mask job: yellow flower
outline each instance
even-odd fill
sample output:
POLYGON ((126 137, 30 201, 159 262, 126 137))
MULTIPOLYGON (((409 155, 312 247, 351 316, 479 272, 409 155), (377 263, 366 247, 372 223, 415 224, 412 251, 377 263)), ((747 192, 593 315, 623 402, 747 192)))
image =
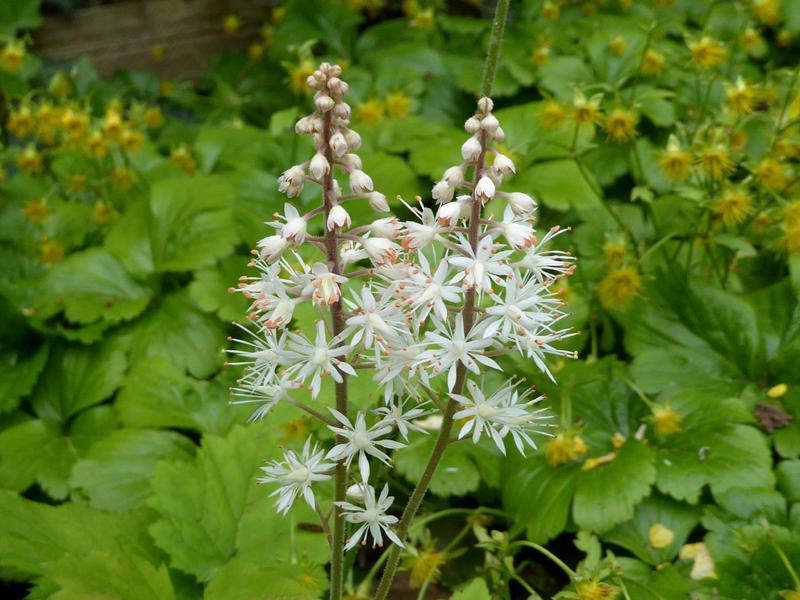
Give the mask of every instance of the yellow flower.
POLYGON ((662 549, 671 545, 674 540, 674 533, 669 529, 660 523, 655 523, 648 529, 648 538, 651 546, 656 549, 662 549))
POLYGON ((586 99, 582 93, 577 92, 573 101, 572 120, 579 125, 587 125, 597 123, 601 120, 600 105, 601 95, 595 95, 590 99, 586 99))
POLYGON ((65 98, 71 93, 72 87, 69 76, 67 76, 63 71, 58 71, 53 76, 49 84, 49 90, 56 96, 60 98, 65 98))
POLYGON ((33 132, 36 126, 35 121, 28 105, 23 105, 17 111, 10 111, 6 126, 8 130, 19 139, 23 139, 33 132))
POLYGON ((724 146, 718 145, 716 146, 709 146, 700 153, 697 160, 699 166, 712 180, 721 180, 726 176, 732 174, 735 170, 735 165, 728 150, 724 146))
POLYGON ((28 175, 34 175, 42 172, 44 167, 42 155, 32 146, 28 146, 23 152, 17 160, 17 165, 19 169, 28 175))
POLYGON ((691 62, 700 66, 708 68, 712 68, 722 63, 727 57, 727 51, 725 47, 709 36, 704 36, 698 41, 690 41, 688 44, 690 51, 690 58, 691 62))
POLYGON ((633 267, 626 267, 613 270, 607 274, 597 287, 598 295, 602 305, 607 309, 614 308, 625 308, 634 297, 638 296, 642 288, 642 282, 637 270, 633 267))
POLYGON ((104 158, 108 152, 108 145, 102 134, 98 131, 93 131, 90 135, 86 143, 86 148, 88 152, 98 158, 104 158))
POLYGON ((607 264, 612 266, 620 264, 624 262, 626 249, 624 241, 616 240, 610 240, 605 243, 603 249, 604 257, 607 264))
POLYGON ((78 193, 84 191, 86 186, 87 177, 82 174, 74 174, 69 177, 66 185, 67 189, 70 193, 78 193))
POLYGON ((588 448, 580 436, 573 430, 559 433, 549 440, 545 445, 543 450, 548 463, 553 467, 569 462, 588 451, 588 448))
POLYGON ((159 126, 163 121, 163 115, 160 108, 153 106, 154 107, 149 107, 144 111, 143 118, 143 122, 147 127, 152 128, 159 126))
POLYGON ((153 45, 150 50, 151 57, 156 61, 160 61, 164 59, 165 53, 165 49, 163 45, 153 45))
POLYGON ((557 129, 564 123, 566 116, 566 110, 558 101, 550 100, 542 104, 539 115, 539 119, 543 128, 548 129, 557 129))
POLYGON ((777 0, 753 0, 753 14, 756 20, 765 25, 773 26, 780 22, 781 19, 780 8, 777 0))
POLYGON ((196 171, 196 163, 191 154, 185 146, 181 146, 171 151, 171 160, 190 175, 194 175, 196 171))
POLYGON ((416 14, 419 9, 418 4, 416 0, 403 0, 401 6, 403 13, 408 17, 412 17, 416 14))
POLYGON ((632 112, 619 108, 614 110, 606 117, 604 128, 609 138, 613 141, 619 143, 625 143, 633 141, 637 135, 636 127, 637 123, 637 118, 632 112))
POLYGON ((408 96, 400 92, 396 92, 388 95, 385 102, 386 111, 389 117, 395 119, 402 119, 406 117, 410 108, 411 100, 408 96))
POLYGON ((87 130, 89 120, 87 114, 80 112, 76 112, 68 108, 63 114, 61 118, 61 127, 66 132, 70 139, 77 140, 83 137, 87 130))
POLYGON ((782 244, 788 253, 800 252, 800 225, 795 225, 788 228, 782 240, 782 244))
POLYGON ((738 77, 734 85, 726 85, 726 98, 730 109, 733 114, 739 116, 749 114, 754 110, 756 97, 755 90, 744 81, 742 77, 738 77))
POLYGON ((540 10, 540 14, 544 20, 555 21, 559 19, 560 15, 560 7, 555 3, 549 0, 546 0, 543 4, 540 10))
POLYGON ((416 589, 421 587, 424 583, 436 583, 441 575, 441 568, 445 563, 447 559, 445 554, 437 551, 434 547, 430 546, 423 549, 416 554, 408 557, 406 561, 406 566, 410 571, 410 583, 411 587, 416 589))
POLYGON ((259 34, 265 46, 269 46, 272 44, 273 36, 273 30, 270 24, 263 24, 259 29, 259 34))
POLYGON ((752 211, 753 205, 753 201, 751 196, 743 190, 734 188, 726 191, 718 202, 711 208, 714 215, 724 226, 728 226, 744 222, 747 217, 752 211))
POLYGON ((581 470, 585 471, 592 470, 598 467, 609 463, 613 461, 617 456, 617 451, 615 450, 603 455, 586 459, 582 465, 581 470))
POLYGON ((768 389, 766 393, 769 398, 776 399, 782 397, 788 391, 788 387, 785 383, 781 383, 774 386, 768 389))
POLYGON ((371 99, 357 107, 356 111, 356 116, 364 125, 371 125, 381 121, 384 119, 384 107, 380 100, 376 99, 371 99))
POLYGON ((38 224, 46 221, 49 217, 49 211, 45 202, 41 199, 27 202, 23 207, 22 212, 31 224, 38 224))
POLYGON ((778 592, 784 600, 800 600, 800 591, 786 590, 778 592))
POLYGON ((13 73, 19 70, 24 60, 26 53, 23 45, 13 41, 12 43, 6 44, 0 52, 0 68, 8 72, 12 72, 13 73))
POLYGON ((295 65, 291 65, 288 72, 289 76, 289 82, 291 90, 299 95, 304 94, 308 94, 312 91, 308 86, 306 81, 314 72, 314 67, 309 61, 304 61, 295 65))
POLYGON ((309 430, 308 425, 308 421, 303 417, 299 417, 285 422, 281 425, 282 434, 281 441, 286 442, 293 440, 300 440, 306 438, 309 430))
POLYGON ((430 8, 425 10, 418 10, 410 21, 409 23, 411 27, 423 31, 428 31, 434 28, 436 19, 433 9, 430 8))
POLYGON ((113 220, 115 213, 113 206, 109 203, 101 200, 98 200, 93 207, 93 216, 96 222, 102 225, 107 224, 113 220))
POLYGON ((714 569, 714 563, 710 553, 706 545, 702 542, 687 544, 681 547, 678 555, 680 560, 693 560, 694 562, 690 575, 691 579, 698 580, 708 578, 718 579, 714 569))
POLYGON ((779 31, 776 37, 776 41, 780 47, 786 47, 790 45, 793 40, 793 36, 791 32, 787 29, 783 29, 779 31))
POLYGON ((172 93, 174 88, 174 84, 168 80, 164 80, 159 83, 159 94, 162 96, 170 96, 172 93))
POLYGON ((681 148, 680 144, 676 136, 670 135, 666 149, 659 160, 659 164, 668 179, 672 181, 680 181, 686 178, 688 174, 691 161, 691 154, 687 151, 681 148))
POLYGON ((121 144, 125 151, 133 154, 139 150, 144 139, 143 134, 137 131, 126 129, 123 134, 121 144))
POLYGON ((64 257, 64 248, 57 240, 44 240, 40 246, 40 255, 39 259, 41 263, 49 266, 60 262, 64 257))
POLYGON ((286 8, 283 6, 277 6, 272 9, 271 14, 271 20, 273 24, 279 24, 283 21, 285 14, 286 8))
POLYGON ((136 178, 134 173, 130 169, 124 168, 116 168, 112 173, 112 184, 116 187, 124 191, 130 189, 135 181, 136 178))
POLYGON ((234 34, 239 30, 241 23, 240 18, 235 15, 227 15, 223 20, 222 24, 222 28, 225 33, 230 35, 234 34))
POLYGON ((582 582, 575 585, 579 600, 611 600, 617 597, 619 589, 606 583, 593 581, 588 582, 582 582))
POLYGON ((627 48, 627 43, 623 36, 616 36, 609 44, 609 50, 612 55, 619 57, 624 53, 627 48))
POLYGON ((648 49, 644 55, 641 66, 642 73, 646 75, 659 75, 662 73, 665 60, 665 57, 660 53, 652 49, 648 49))
POLYGON ((121 115, 115 110, 108 110, 101 128, 103 133, 108 140, 113 141, 118 141, 121 139, 124 129, 124 125, 121 115))
POLYGON ((749 52, 755 49, 762 44, 763 40, 759 32, 752 28, 747 28, 742 34, 740 38, 740 43, 745 50, 749 52))
POLYGON ((770 189, 781 189, 787 184, 787 178, 785 165, 775 159, 770 157, 766 157, 757 165, 753 172, 756 178, 761 184, 770 189))
POLYGON ((252 43, 248 48, 248 56, 251 61, 257 61, 263 58, 265 50, 264 45, 257 43, 252 43))
POLYGON ((539 46, 534 49, 531 55, 531 59, 534 64, 538 65, 542 65, 548 62, 550 58, 551 54, 551 49, 547 46, 539 46))
POLYGON ((796 199, 789 203, 784 209, 782 215, 782 221, 789 227, 800 225, 800 199, 796 199))
POLYGON ((652 407, 652 415, 650 419, 657 434, 665 437, 683 431, 682 426, 683 413, 674 410, 667 404, 659 404, 652 407))

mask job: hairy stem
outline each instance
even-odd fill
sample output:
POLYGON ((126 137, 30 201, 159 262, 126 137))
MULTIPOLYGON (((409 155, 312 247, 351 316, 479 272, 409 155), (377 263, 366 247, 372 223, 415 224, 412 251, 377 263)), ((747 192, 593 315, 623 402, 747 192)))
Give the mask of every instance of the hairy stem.
MULTIPOLYGON (((450 397, 443 412, 443 421, 434 446, 426 466, 409 499, 400 521, 396 528, 397 536, 404 540, 428 489, 432 478, 450 442, 450 435, 457 403, 450 397)), ((498 0, 481 88, 481 97, 488 97, 491 93, 499 52, 507 17, 509 0, 498 0)), ((399 563, 401 548, 394 545, 389 552, 387 564, 375 596, 375 600, 386 600, 399 563)), ((473 251, 477 250, 482 204, 473 191, 468 239, 473 251)), ((469 333, 473 325, 475 316, 475 290, 471 289, 467 291, 463 313, 463 320, 465 335, 469 333)), ((487 145, 487 136, 485 130, 480 134, 481 151, 476 166, 474 183, 477 184, 484 168, 487 145)), ((458 364, 453 393, 460 394, 466 381, 467 370, 463 364, 458 364)))
MULTIPOLYGON (((344 585, 344 567, 345 523, 342 514, 334 507, 333 515, 330 600, 342 600, 344 585)), ((324 152, 330 167, 323 181, 323 204, 325 221, 327 225, 328 216, 335 202, 333 180, 334 157, 329 142, 331 135, 331 112, 326 112, 324 122, 323 140, 325 145, 324 152)), ((328 230, 326 225, 325 248, 328 267, 332 273, 341 274, 339 262, 336 229, 328 230)), ((336 466, 334 492, 334 502, 340 502, 345 500, 347 485, 347 467, 341 462, 336 466)), ((335 400, 336 408, 341 414, 348 416, 347 375, 342 373, 343 382, 335 385, 335 400)), ((333 336, 339 335, 344 327, 341 300, 330 305, 333 336)), ((337 435, 336 444, 343 443, 347 440, 337 435)))

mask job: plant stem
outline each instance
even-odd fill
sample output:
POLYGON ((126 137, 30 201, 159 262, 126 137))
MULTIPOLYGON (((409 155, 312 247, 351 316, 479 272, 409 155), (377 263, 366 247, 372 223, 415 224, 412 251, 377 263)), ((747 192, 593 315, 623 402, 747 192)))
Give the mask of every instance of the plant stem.
POLYGON ((559 558, 544 547, 538 544, 528 541, 523 540, 511 543, 509 546, 509 550, 513 547, 527 547, 536 550, 548 558, 561 568, 571 581, 576 581, 576 573, 559 558))
MULTIPOLYGON (((333 514, 330 600, 341 600, 343 595, 344 581, 344 567, 345 523, 342 514, 334 507, 333 514)), ((327 224, 329 214, 335 202, 333 179, 334 155, 329 143, 331 135, 331 111, 325 113, 323 137, 325 155, 330 167, 323 180, 323 200, 325 223, 327 224)), ((335 229, 328 230, 326 225, 325 242, 326 256, 329 270, 333 273, 340 274, 337 235, 335 229)), ((334 502, 345 501, 348 470, 344 462, 339 462, 336 468, 334 490, 334 502)), ((342 415, 348 415, 347 385, 347 374, 341 373, 343 381, 335 385, 335 400, 336 408, 342 415)), ((339 335, 344 327, 341 299, 330 306, 333 336, 339 335)), ((337 434, 336 443, 346 443, 345 439, 337 434)))
MULTIPOLYGON (((444 410, 442 424, 432 452, 424 471, 409 499, 400 521, 395 529, 401 540, 405 539, 407 533, 427 491, 433 476, 449 443, 457 403, 450 397, 444 410)), ((480 91, 482 97, 490 97, 502 39, 505 28, 510 0, 498 0, 480 91)), ((400 546, 393 546, 389 552, 387 564, 374 598, 378 600, 386 600, 400 560, 400 546)), ((470 223, 468 237, 473 252, 477 250, 482 205, 480 200, 475 194, 473 188, 470 223)), ((473 325, 475 313, 475 290, 471 289, 467 291, 463 313, 463 320, 465 335, 469 333, 473 325)), ((484 168, 487 145, 487 134, 483 131, 480 136, 481 150, 475 169, 475 185, 479 180, 484 168)), ((466 369, 463 364, 458 364, 453 392, 457 394, 462 390, 466 380, 466 369)))

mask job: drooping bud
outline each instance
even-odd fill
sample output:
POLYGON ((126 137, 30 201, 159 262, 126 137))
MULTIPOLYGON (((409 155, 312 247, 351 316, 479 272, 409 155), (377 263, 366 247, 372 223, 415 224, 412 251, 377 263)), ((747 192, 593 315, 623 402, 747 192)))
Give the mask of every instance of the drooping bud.
POLYGON ((370 177, 363 171, 359 169, 355 169, 350 174, 349 181, 351 190, 356 193, 368 192, 373 190, 373 183, 370 177))
POLYGON ((521 192, 512 192, 505 194, 505 196, 515 215, 528 215, 536 209, 536 201, 530 196, 521 192))
POLYGON ((448 168, 443 175, 443 180, 447 182, 451 186, 455 188, 462 186, 464 182, 464 171, 462 165, 459 165, 448 168))
POLYGON ((477 138, 473 136, 464 143, 461 148, 461 153, 464 160, 470 162, 474 162, 478 160, 482 150, 480 142, 477 138))
POLYGON ((501 175, 504 175, 510 173, 515 173, 515 166, 513 162, 509 157, 505 155, 500 153, 496 153, 495 156, 493 166, 496 171, 501 175))
POLYGON ((333 230, 336 228, 349 228, 351 224, 351 219, 349 214, 342 206, 337 204, 332 207, 331 209, 326 223, 328 230, 333 230))
POLYGON ((495 185, 491 178, 485 175, 483 175, 478 182, 475 189, 475 196, 484 203, 492 199, 495 194, 495 185))
POLYGON ((318 93, 315 99, 315 104, 318 110, 324 113, 330 111, 335 106, 335 102, 329 95, 322 93, 318 93))
POLYGON ((448 227, 449 228, 455 226, 456 221, 460 218, 461 210, 460 202, 448 202, 450 203, 442 204, 438 210, 436 216, 437 222, 444 227, 448 227))
POLYGON ((348 145, 343 134, 338 131, 331 136, 329 144, 334 154, 337 158, 345 155, 348 149, 348 145))
POLYGON ((285 249, 288 247, 289 243, 287 239, 280 235, 273 235, 262 239, 258 242, 259 254, 260 258, 265 258, 271 261, 277 260, 285 249))
POLYGON ((330 165, 327 159, 323 154, 318 152, 315 155, 310 162, 309 166, 309 170, 313 177, 320 180, 330 172, 330 165))
POLYGON ((377 212, 389 212, 390 208, 385 196, 385 195, 379 192, 373 191, 367 196, 368 202, 371 208, 377 212))
POLYGON ((444 179, 435 184, 432 190, 432 197, 440 203, 450 202, 453 197, 455 189, 444 179))

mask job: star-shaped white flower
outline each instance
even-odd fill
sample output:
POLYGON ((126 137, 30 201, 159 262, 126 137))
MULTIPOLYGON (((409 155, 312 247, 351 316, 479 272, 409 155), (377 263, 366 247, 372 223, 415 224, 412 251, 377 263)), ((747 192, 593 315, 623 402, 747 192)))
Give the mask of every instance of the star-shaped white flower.
POLYGON ((277 507, 278 512, 286 514, 293 504, 298 495, 302 495, 309 506, 315 509, 315 500, 312 489, 312 483, 331 479, 329 472, 335 468, 334 464, 324 462, 324 450, 318 450, 317 445, 311 446, 311 437, 305 443, 300 455, 293 450, 289 450, 284 453, 283 461, 274 461, 260 469, 266 474, 258 479, 259 483, 272 483, 276 482, 282 485, 270 495, 279 495, 277 507))
POLYGON ((349 466, 354 457, 358 457, 359 470, 364 483, 368 482, 370 472, 368 456, 375 457, 388 465, 391 459, 382 449, 395 449, 404 447, 403 443, 389 439, 379 439, 391 433, 393 427, 384 421, 380 421, 371 427, 367 427, 365 413, 361 412, 357 414, 355 424, 351 423, 347 417, 335 409, 329 409, 336 420, 341 423, 342 427, 328 426, 331 431, 347 440, 346 442, 338 444, 329 451, 327 459, 338 461, 344 460, 345 464, 349 466))
POLYGON ((342 373, 356 376, 355 371, 351 366, 338 358, 346 355, 351 348, 346 345, 339 345, 339 338, 327 339, 323 321, 318 321, 317 326, 317 334, 314 344, 301 335, 293 332, 287 332, 289 338, 288 347, 284 355, 287 366, 286 376, 290 377, 297 383, 304 383, 311 377, 310 391, 313 399, 320 391, 322 375, 329 375, 338 383, 343 382, 342 373))
POLYGON ((459 245, 464 255, 449 256, 448 260, 450 264, 461 270, 450 281, 455 282, 461 281, 469 289, 476 289, 479 294, 492 291, 492 282, 499 283, 502 277, 511 273, 511 267, 504 261, 512 254, 512 250, 503 250, 503 245, 495 243, 489 234, 480 239, 477 248, 474 252, 467 238, 459 235, 459 245))
POLYGON ((357 546, 360 542, 367 544, 367 535, 372 536, 373 546, 383 546, 383 535, 398 546, 403 547, 403 543, 397 535, 392 531, 391 526, 398 522, 398 518, 392 515, 386 515, 387 511, 393 502, 394 497, 388 495, 388 485, 385 485, 378 499, 375 490, 372 486, 366 485, 363 489, 363 507, 347 502, 336 502, 337 506, 342 509, 345 520, 349 523, 361 524, 352 535, 345 547, 345 551, 357 546))

